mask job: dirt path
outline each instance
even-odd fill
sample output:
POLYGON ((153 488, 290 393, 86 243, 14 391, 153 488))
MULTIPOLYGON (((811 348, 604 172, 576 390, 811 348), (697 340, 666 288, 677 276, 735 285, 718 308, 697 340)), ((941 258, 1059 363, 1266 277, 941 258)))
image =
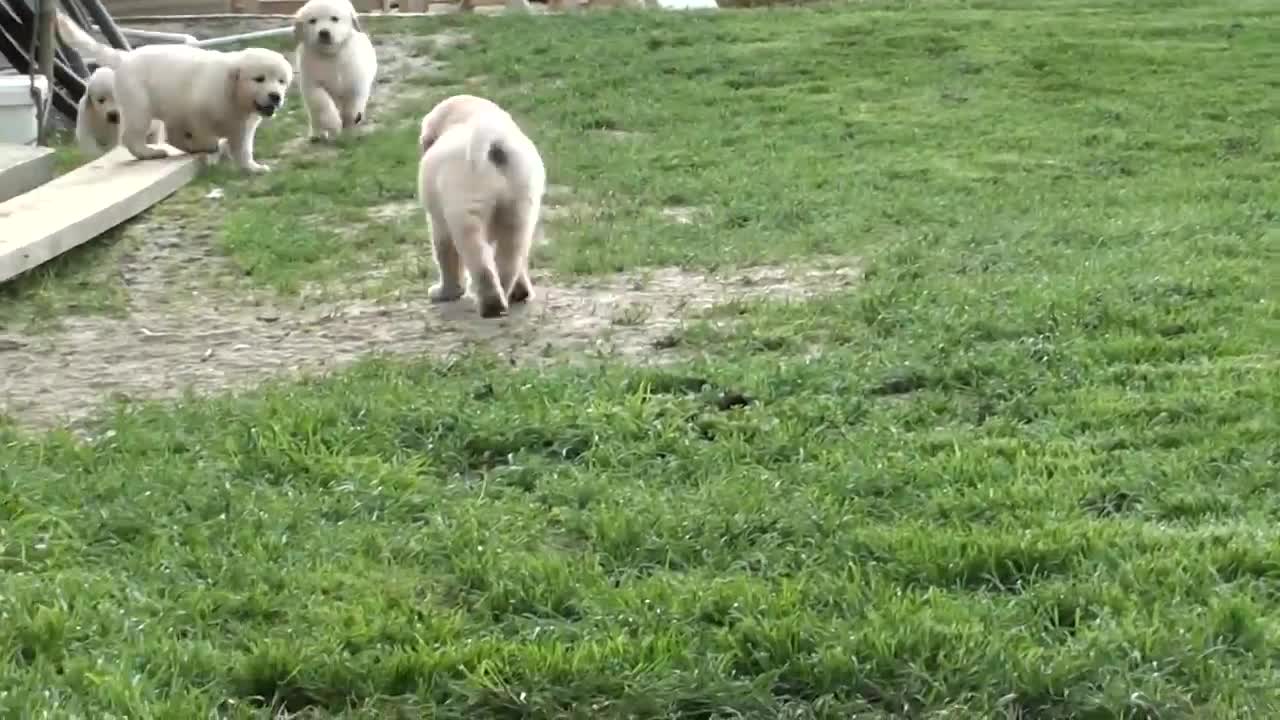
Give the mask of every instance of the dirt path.
POLYGON ((795 270, 763 267, 715 278, 671 269, 603 278, 582 286, 558 284, 535 272, 539 298, 499 320, 480 321, 470 298, 442 306, 427 301, 424 288, 411 289, 395 304, 350 299, 305 309, 288 304, 247 304, 248 293, 191 283, 191 267, 214 272, 222 262, 209 234, 140 222, 128 230, 137 237, 136 249, 123 257, 119 271, 131 298, 127 318, 68 316, 57 331, 40 334, 10 334, 0 338, 0 411, 35 428, 74 423, 90 415, 104 397, 171 398, 188 388, 202 394, 247 385, 278 374, 330 370, 374 353, 443 356, 483 346, 523 363, 596 350, 646 362, 659 362, 680 352, 666 340, 684 320, 713 305, 743 299, 804 297, 857 281, 857 263, 845 259, 831 269, 795 270))

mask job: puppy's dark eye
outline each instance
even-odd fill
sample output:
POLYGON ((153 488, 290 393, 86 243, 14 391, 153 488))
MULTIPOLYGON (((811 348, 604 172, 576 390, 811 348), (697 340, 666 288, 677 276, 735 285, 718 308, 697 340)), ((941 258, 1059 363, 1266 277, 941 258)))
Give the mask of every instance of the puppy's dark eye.
POLYGON ((97 101, 101 104, 105 104, 107 102, 107 98, 105 96, 103 97, 99 97, 97 101))
POLYGON ((331 22, 337 23, 338 21, 338 17, 334 16, 333 16, 329 19, 331 19, 331 22))
POLYGON ((314 25, 316 24, 318 19, 316 18, 312 18, 309 20, 309 24, 314 25))
POLYGON ((266 81, 266 76, 264 75, 260 75, 254 78, 254 82, 258 83, 262 83, 266 81))

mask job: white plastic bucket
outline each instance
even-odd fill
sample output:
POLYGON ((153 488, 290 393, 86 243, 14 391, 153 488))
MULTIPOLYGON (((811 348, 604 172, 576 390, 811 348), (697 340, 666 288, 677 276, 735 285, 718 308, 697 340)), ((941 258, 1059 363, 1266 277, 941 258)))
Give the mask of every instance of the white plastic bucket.
MULTIPOLYGON (((2 75, 0 79, 0 143, 30 145, 36 143, 38 132, 37 111, 30 92, 31 79, 25 75, 2 75)), ((43 98, 49 92, 47 79, 39 74, 35 79, 37 89, 43 98)))

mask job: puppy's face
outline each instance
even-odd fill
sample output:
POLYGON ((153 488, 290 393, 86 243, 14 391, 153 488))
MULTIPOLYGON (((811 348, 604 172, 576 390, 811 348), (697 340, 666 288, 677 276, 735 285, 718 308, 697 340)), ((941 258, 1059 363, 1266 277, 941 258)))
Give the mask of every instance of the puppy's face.
POLYGON ((357 14, 353 6, 345 0, 310 0, 296 13, 293 31, 295 41, 310 49, 324 53, 335 51, 346 43, 353 33, 362 31, 357 14))
POLYGON ((88 99, 87 107, 99 122, 114 125, 120 125, 121 117, 115 97, 114 74, 110 68, 101 67, 92 73, 86 85, 85 93, 88 99))
POLYGON ((231 73, 232 89, 237 106, 257 113, 265 117, 270 117, 283 107, 293 76, 293 70, 287 59, 277 52, 260 48, 250 48, 242 51, 231 73))

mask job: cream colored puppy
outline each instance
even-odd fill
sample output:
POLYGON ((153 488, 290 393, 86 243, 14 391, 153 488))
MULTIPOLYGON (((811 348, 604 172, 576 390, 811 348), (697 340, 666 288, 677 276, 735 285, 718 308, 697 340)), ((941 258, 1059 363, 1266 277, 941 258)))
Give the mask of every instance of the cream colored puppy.
POLYGON ((377 56, 369 36, 363 32, 355 9, 349 0, 310 0, 296 12, 293 29, 300 86, 310 123, 309 137, 314 140, 327 140, 338 135, 342 130, 354 127, 366 119, 368 102, 372 93, 377 73, 377 56))
MULTIPOLYGON (((107 67, 99 67, 89 76, 84 93, 78 103, 75 137, 81 150, 87 154, 96 157, 109 151, 119 144, 121 131, 121 116, 115 96, 114 70, 107 67)), ((158 120, 152 122, 147 138, 148 143, 165 143, 164 125, 158 120)))
POLYGON ((243 170, 256 173, 267 172, 270 168, 253 160, 254 137, 263 117, 270 117, 282 107, 294 73, 287 59, 278 52, 260 48, 223 52, 176 44, 147 45, 131 51, 121 51, 99 42, 60 12, 57 19, 60 37, 82 55, 115 71, 115 94, 122 122, 121 143, 139 160, 167 157, 166 149, 148 144, 147 135, 153 119, 163 122, 170 145, 190 153, 222 153, 224 146, 243 170))
POLYGON ((422 121, 419 141, 420 159, 418 194, 430 221, 433 249, 441 280, 428 291, 432 302, 451 302, 464 295, 463 269, 468 277, 482 317, 491 318, 506 314, 510 303, 525 302, 534 296, 528 272, 529 253, 537 230, 546 181, 545 165, 536 147, 508 113, 490 101, 473 95, 451 96, 434 107, 422 121))

